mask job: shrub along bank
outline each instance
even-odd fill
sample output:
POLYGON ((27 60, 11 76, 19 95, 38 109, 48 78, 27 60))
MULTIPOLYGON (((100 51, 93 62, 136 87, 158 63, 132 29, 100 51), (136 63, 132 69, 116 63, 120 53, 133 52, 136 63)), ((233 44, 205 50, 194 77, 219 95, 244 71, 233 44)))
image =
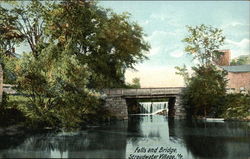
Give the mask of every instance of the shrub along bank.
POLYGON ((222 117, 229 120, 243 120, 250 121, 250 95, 248 94, 227 94, 224 101, 225 102, 223 106, 223 110, 221 114, 219 115, 222 117))

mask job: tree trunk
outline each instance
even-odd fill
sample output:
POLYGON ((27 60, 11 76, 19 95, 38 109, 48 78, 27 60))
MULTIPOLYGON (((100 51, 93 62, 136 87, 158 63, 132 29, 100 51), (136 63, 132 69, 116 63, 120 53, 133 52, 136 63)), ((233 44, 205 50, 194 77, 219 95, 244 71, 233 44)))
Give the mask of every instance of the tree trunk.
POLYGON ((204 107, 204 115, 206 119, 206 107, 204 107))

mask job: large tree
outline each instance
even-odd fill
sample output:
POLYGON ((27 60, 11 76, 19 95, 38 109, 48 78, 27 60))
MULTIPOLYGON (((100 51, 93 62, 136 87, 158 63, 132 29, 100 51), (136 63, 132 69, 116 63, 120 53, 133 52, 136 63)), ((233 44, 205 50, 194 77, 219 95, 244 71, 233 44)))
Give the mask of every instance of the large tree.
POLYGON ((120 87, 124 85, 124 77, 125 69, 129 68, 133 68, 136 63, 140 62, 146 58, 145 53, 149 49, 149 45, 143 40, 143 35, 142 28, 135 23, 130 21, 128 13, 121 14, 117 14, 108 9, 101 8, 96 5, 96 2, 90 1, 70 1, 66 0, 61 3, 54 5, 48 17, 46 29, 48 35, 51 35, 52 40, 58 41, 58 45, 63 46, 70 41, 75 49, 71 54, 76 54, 82 63, 87 63, 92 73, 89 87, 93 88, 114 87, 120 87))
POLYGON ((216 68, 215 64, 217 60, 222 54, 219 50, 221 45, 223 45, 225 37, 222 34, 222 30, 209 26, 202 25, 193 27, 188 26, 188 36, 182 40, 188 44, 185 48, 185 51, 199 61, 199 65, 193 67, 194 74, 189 78, 188 73, 186 67, 180 68, 181 67, 176 67, 179 72, 176 73, 183 76, 186 82, 187 88, 184 92, 183 97, 183 101, 187 109, 190 113, 194 115, 208 116, 218 116, 220 111, 218 106, 221 105, 220 101, 225 95, 226 91, 226 87, 227 81, 225 77, 226 73, 216 68))
MULTIPOLYGON (((57 44, 61 49, 62 52, 68 44, 72 45, 72 50, 69 54, 76 55, 83 65, 87 64, 91 73, 90 82, 87 87, 93 88, 116 87, 123 87, 125 83, 124 73, 127 68, 133 68, 136 63, 140 62, 146 58, 145 53, 149 50, 149 46, 143 39, 144 35, 140 26, 134 22, 131 21, 128 13, 118 14, 114 13, 112 10, 103 8, 97 5, 96 1, 89 1, 79 0, 75 1, 67 0, 51 2, 41 2, 37 0, 31 0, 33 1, 11 8, 11 11, 5 11, 7 20, 13 24, 9 31, 16 34, 13 35, 21 37, 20 42, 27 43, 30 47, 31 53, 37 60, 42 49, 48 46, 50 42, 57 44)), ((10 48, 14 50, 16 43, 12 43, 10 48)), ((13 36, 9 40, 14 40, 13 36)))
POLYGON ((95 113, 99 102, 98 95, 95 91, 107 87, 120 87, 124 86, 124 73, 126 68, 133 68, 136 63, 140 62, 146 58, 145 54, 148 50, 149 46, 143 39, 144 35, 140 26, 130 20, 128 14, 117 14, 109 9, 105 9, 97 5, 96 2, 77 0, 78 1, 67 0, 51 2, 47 3, 34 0, 10 9, 7 14, 16 19, 13 22, 14 29, 10 31, 14 31, 23 37, 20 42, 26 43, 30 46, 30 50, 23 54, 16 67, 18 87, 20 91, 28 95, 29 100, 27 105, 22 110, 28 118, 39 121, 48 125, 75 126, 81 123, 83 116, 89 113, 95 113))
POLYGON ((46 14, 48 7, 48 5, 43 5, 40 1, 36 0, 31 0, 28 5, 18 5, 11 10, 12 15, 18 19, 15 21, 15 25, 19 34, 23 36, 23 42, 28 43, 29 46, 32 54, 35 58, 38 58, 39 54, 39 45, 41 45, 45 42, 44 29, 44 19, 47 15, 46 14))

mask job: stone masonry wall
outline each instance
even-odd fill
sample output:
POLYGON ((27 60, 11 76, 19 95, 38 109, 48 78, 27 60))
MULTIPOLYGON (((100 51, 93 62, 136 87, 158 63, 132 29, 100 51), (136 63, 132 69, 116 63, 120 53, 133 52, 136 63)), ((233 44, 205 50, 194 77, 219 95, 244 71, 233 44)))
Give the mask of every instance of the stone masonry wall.
POLYGON ((185 109, 182 104, 181 98, 178 94, 178 96, 176 96, 175 105, 175 117, 180 118, 182 118, 186 116, 186 112, 185 109))
POLYGON ((116 118, 119 119, 128 119, 128 113, 126 99, 119 96, 117 97, 108 97, 106 98, 105 109, 106 109, 110 112, 111 116, 116 118))
POLYGON ((237 73, 229 72, 228 75, 228 79, 229 79, 228 83, 228 87, 231 88, 235 88, 236 92, 239 92, 241 87, 245 88, 248 91, 250 91, 250 72, 241 72, 237 73))

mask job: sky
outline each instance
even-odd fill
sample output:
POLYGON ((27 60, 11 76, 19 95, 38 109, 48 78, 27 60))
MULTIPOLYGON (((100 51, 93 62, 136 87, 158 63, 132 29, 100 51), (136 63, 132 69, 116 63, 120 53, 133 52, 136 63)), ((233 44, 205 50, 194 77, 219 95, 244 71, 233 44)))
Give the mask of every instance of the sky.
POLYGON ((182 66, 185 64, 189 68, 198 62, 192 60, 192 57, 184 52, 185 43, 181 42, 187 34, 186 25, 193 26, 203 24, 222 29, 225 37, 226 37, 225 44, 221 49, 231 49, 231 59, 241 55, 250 55, 250 1, 100 1, 99 5, 106 8, 112 8, 116 13, 129 12, 131 15, 131 21, 137 22, 143 29, 146 35, 144 39, 150 43, 151 48, 147 56, 150 58, 142 63, 136 65, 136 71, 132 70, 127 70, 125 75, 126 79, 126 82, 131 83, 132 79, 139 76, 142 87, 157 87, 180 86, 185 86, 181 76, 175 74, 175 66, 182 66))

